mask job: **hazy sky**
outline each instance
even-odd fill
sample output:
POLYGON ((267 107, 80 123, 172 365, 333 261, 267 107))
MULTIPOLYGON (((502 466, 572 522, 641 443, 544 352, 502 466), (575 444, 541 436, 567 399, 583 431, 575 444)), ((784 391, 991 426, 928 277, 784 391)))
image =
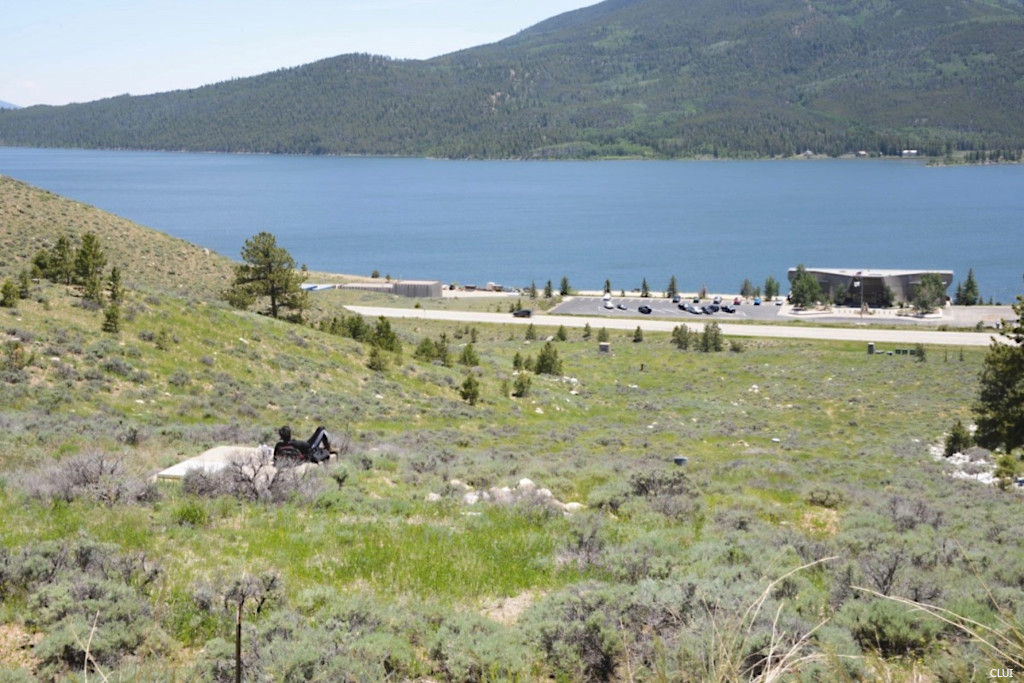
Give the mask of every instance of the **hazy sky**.
POLYGON ((36 0, 12 0, 0 13, 0 99, 21 106, 83 102, 129 93, 135 95, 188 88, 298 65, 345 53, 366 52, 400 58, 422 59, 500 40, 545 19, 567 11, 595 4, 595 0, 36 0))

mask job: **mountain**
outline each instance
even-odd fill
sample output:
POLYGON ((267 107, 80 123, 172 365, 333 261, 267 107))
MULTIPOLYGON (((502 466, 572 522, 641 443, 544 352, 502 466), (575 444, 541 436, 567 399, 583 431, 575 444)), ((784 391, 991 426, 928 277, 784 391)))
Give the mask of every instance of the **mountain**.
POLYGON ((344 55, 297 67, 194 89, 146 96, 123 96, 90 103, 0 112, 0 144, 10 145, 260 152, 403 155, 466 158, 534 158, 608 156, 682 157, 694 156, 763 157, 788 156, 808 150, 835 155, 859 151, 888 155, 910 147, 935 156, 960 150, 1024 149, 1024 4, 1019 0, 781 0, 608 0, 597 5, 556 16, 503 41, 423 61, 404 61, 363 54, 344 55))
POLYGON ((5 109, 19 109, 19 106, 5 101, 0 100, 0 110, 5 109))

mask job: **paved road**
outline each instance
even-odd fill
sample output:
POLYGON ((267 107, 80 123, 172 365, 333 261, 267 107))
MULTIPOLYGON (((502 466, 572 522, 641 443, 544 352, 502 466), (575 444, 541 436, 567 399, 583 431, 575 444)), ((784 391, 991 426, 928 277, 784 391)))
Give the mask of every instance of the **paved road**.
MULTIPOLYGON (((988 346, 994 337, 1001 339, 999 335, 992 332, 954 332, 925 329, 879 329, 868 326, 852 328, 720 323, 722 333, 729 336, 748 337, 828 340, 873 342, 877 344, 914 344, 964 346, 988 346)), ((472 323, 511 324, 581 328, 589 323, 593 329, 605 328, 632 331, 638 326, 643 330, 669 332, 683 321, 692 329, 702 332, 704 323, 691 320, 660 320, 642 316, 634 317, 576 316, 537 314, 530 318, 517 318, 508 313, 495 313, 464 311, 447 311, 358 306, 347 306, 349 311, 368 317, 404 318, 472 323)))

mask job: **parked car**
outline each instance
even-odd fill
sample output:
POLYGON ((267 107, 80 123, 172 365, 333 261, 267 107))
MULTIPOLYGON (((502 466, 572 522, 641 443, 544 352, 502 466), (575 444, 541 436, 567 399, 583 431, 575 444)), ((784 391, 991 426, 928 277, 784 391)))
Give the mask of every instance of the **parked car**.
POLYGON ((609 300, 605 300, 603 304, 604 309, 612 310, 615 308, 614 307, 613 303, 609 300))
POLYGON ((733 301, 733 305, 741 305, 742 301, 742 297, 735 297, 733 301))
POLYGON ((691 302, 695 304, 700 303, 700 297, 698 296, 694 296, 691 302))
POLYGON ((623 310, 623 311, 627 310, 627 308, 624 304, 620 303, 615 307, 619 310, 623 310))
POLYGON ((529 318, 533 315, 531 309, 520 309, 513 312, 513 317, 524 318, 529 318))
POLYGON ((672 298, 672 302, 677 304, 680 302, 681 298, 679 294, 675 294, 672 298))
POLYGON ((692 304, 686 304, 685 309, 688 313, 698 315, 702 313, 702 311, 692 304))
POLYGON ((722 302, 722 298, 719 296, 715 296, 713 299, 713 304, 720 305, 722 302))
POLYGON ((736 311, 735 307, 731 305, 724 305, 721 307, 721 311, 727 313, 735 313, 736 311))
POLYGON ((640 307, 639 305, 638 311, 642 314, 649 314, 653 311, 652 310, 649 306, 645 305, 641 305, 640 307))
POLYGON ((757 306, 761 305, 762 301, 760 297, 755 297, 753 301, 753 305, 757 306))

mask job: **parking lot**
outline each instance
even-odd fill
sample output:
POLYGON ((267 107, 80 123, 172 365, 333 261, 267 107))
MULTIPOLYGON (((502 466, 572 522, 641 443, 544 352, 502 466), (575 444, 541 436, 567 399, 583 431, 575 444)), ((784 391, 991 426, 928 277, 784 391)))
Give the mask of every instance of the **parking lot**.
MULTIPOLYGON (((773 321, 778 319, 783 309, 789 309, 787 305, 778 306, 771 302, 765 302, 760 305, 754 305, 751 300, 744 299, 740 304, 734 306, 732 298, 724 298, 722 303, 732 305, 735 310, 734 314, 721 311, 710 314, 700 313, 696 314, 680 309, 678 304, 668 298, 612 297, 610 301, 613 308, 605 308, 605 301, 600 297, 582 296, 567 299, 550 311, 554 314, 575 315, 596 315, 614 317, 635 317, 642 314, 638 311, 641 305, 651 308, 650 316, 662 318, 676 318, 683 322, 690 320, 704 322, 711 320, 728 321, 773 321)), ((695 304, 692 298, 684 298, 679 301, 684 305, 691 304, 700 312, 701 307, 713 303, 711 298, 704 299, 695 304)))

